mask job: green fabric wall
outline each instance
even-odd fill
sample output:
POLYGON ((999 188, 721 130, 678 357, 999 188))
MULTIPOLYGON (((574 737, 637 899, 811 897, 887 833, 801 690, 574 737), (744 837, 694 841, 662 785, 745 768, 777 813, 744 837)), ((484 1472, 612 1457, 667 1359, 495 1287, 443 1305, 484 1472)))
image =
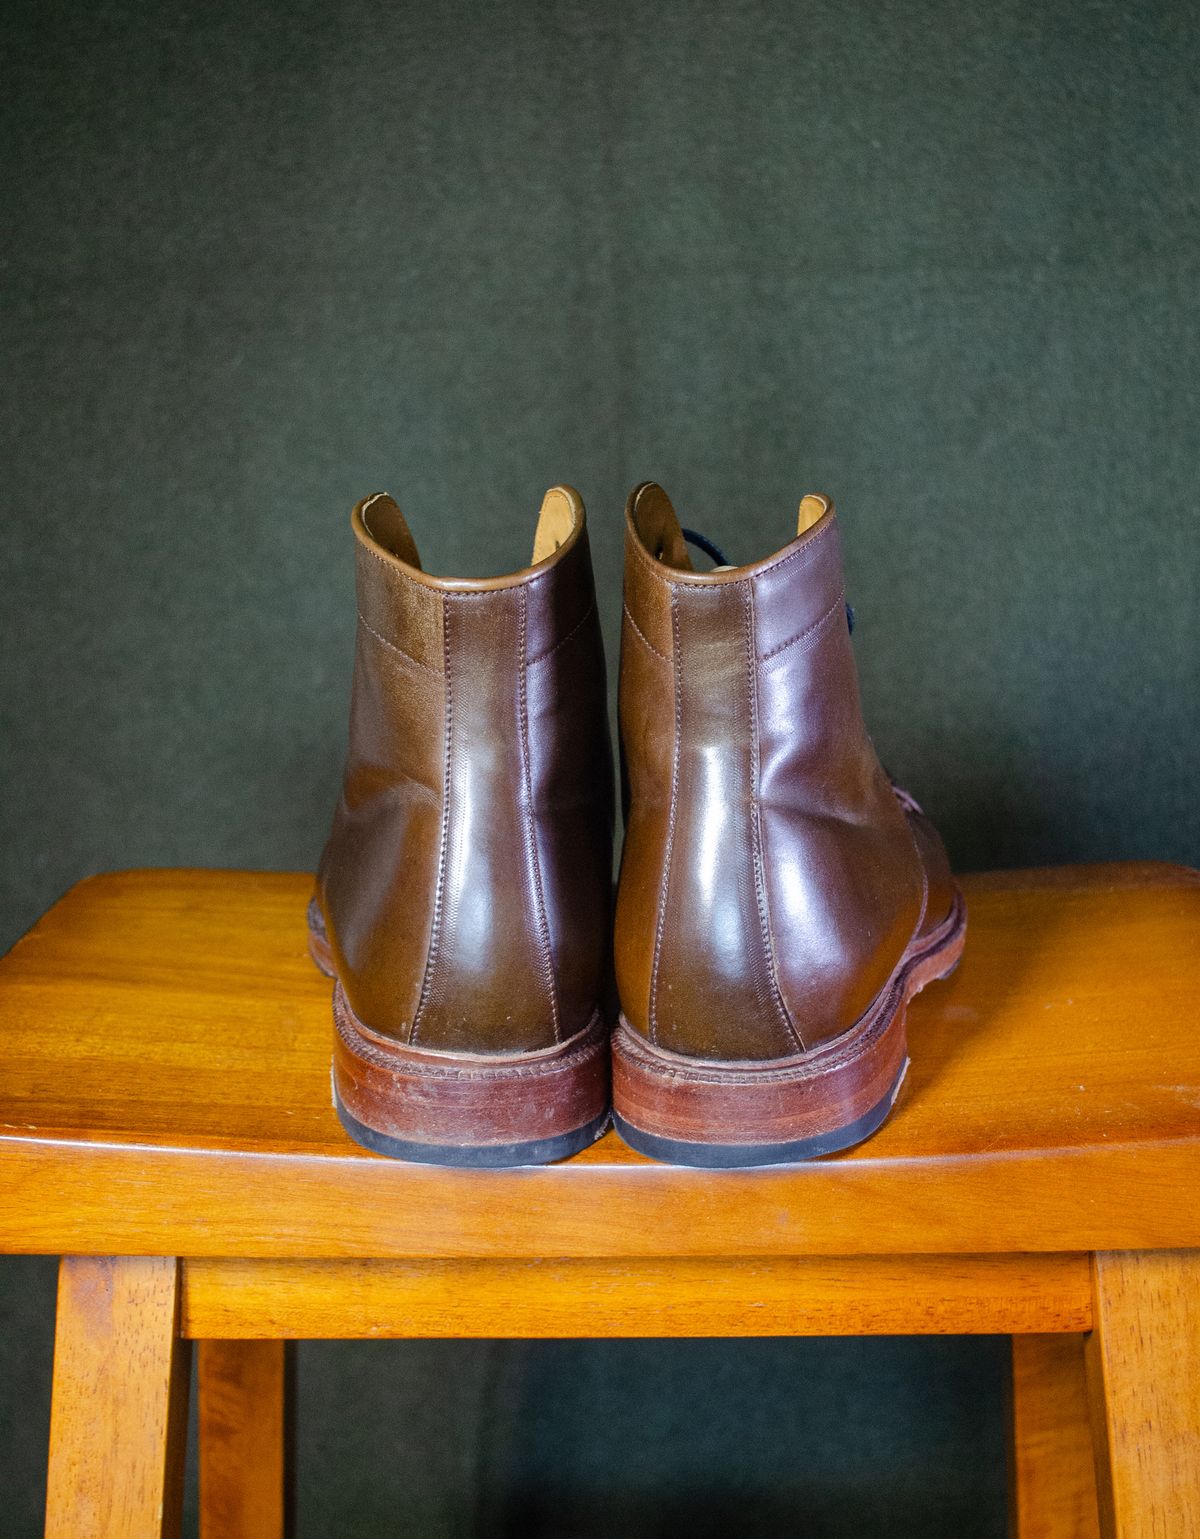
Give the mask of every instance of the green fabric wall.
MULTIPOLYGON (((960 867, 1148 856, 1198 861, 1197 479, 1200 36, 1185 6, 912 3, 329 4, 38 4, 6 5, 2 151, 3 672, 0 681, 0 943, 10 943, 73 880, 98 868, 171 863, 301 868, 313 864, 333 800, 343 746, 353 614, 348 508, 363 493, 388 487, 405 506, 431 570, 486 572, 525 562, 541 490, 566 478, 586 495, 614 666, 623 497, 637 479, 662 479, 686 515, 745 561, 784 542, 803 490, 832 492, 841 507, 866 711, 883 759, 940 821, 960 867)), ((1001 1342, 320 1345, 301 1352, 301 1535, 638 1535, 993 1536, 1004 1533, 1001 1342)), ((0 1262, 0 1485, 11 1539, 36 1533, 50 1357, 51 1265, 0 1262)))

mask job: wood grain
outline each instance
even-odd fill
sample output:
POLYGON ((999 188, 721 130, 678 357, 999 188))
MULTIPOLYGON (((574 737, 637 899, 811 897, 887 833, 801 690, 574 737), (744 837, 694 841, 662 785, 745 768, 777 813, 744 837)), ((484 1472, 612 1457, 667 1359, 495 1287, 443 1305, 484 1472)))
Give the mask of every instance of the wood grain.
POLYGON ((178 1334, 178 1266, 172 1258, 64 1257, 60 1267, 53 1381, 45 1532, 48 1539, 77 1539, 88 1534, 113 1539, 176 1539, 180 1529, 187 1407, 188 1345, 178 1334))
POLYGON ((200 1539, 282 1539, 290 1529, 290 1438, 289 1347, 281 1340, 211 1340, 200 1340, 197 1351, 198 1387, 200 1539))
POLYGON ((1179 867, 1136 864, 966 878, 970 931, 958 974, 912 1004, 908 1025, 913 1067, 894 1118, 857 1151, 802 1167, 713 1174, 653 1164, 610 1136, 564 1165, 506 1172, 455 1172, 404 1165, 363 1152, 342 1134, 329 1101, 330 988, 305 955, 306 875, 151 871, 100 876, 73 889, 0 964, 0 1248, 16 1251, 351 1257, 733 1256, 1123 1249, 1200 1245, 1200 1205, 1178 1200, 1200 1175, 1200 877, 1179 867))
POLYGON ((1167 1253, 1101 1254, 1094 1257, 1095 1326, 1088 1343, 1088 1367, 1098 1459, 1097 1472, 1102 1532, 1106 1539, 1195 1539, 1200 1533, 1200 1251, 1167 1253))
POLYGON ((1083 1337, 1076 1335, 1017 1335, 1012 1341, 1012 1392, 1010 1442, 1010 1531, 1013 1539, 1100 1539, 1083 1337))
POLYGON ((1084 1331, 1091 1324, 1091 1275, 1087 1256, 1054 1256, 702 1260, 421 1261, 252 1261, 196 1258, 184 1267, 182 1330, 190 1336, 583 1338, 838 1335, 1084 1331))

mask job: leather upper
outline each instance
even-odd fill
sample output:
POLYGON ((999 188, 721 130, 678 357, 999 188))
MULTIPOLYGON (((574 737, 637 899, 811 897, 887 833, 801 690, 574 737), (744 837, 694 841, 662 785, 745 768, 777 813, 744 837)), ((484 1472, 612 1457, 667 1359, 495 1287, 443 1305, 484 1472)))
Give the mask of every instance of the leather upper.
POLYGON ((354 510, 358 622, 347 763, 342 794, 318 872, 317 893, 341 985, 359 1022, 388 1037, 441 1050, 492 1053, 538 1050, 583 1030, 603 998, 610 966, 612 786, 603 654, 583 505, 570 487, 548 491, 535 545, 534 566, 490 580, 440 579, 424 574, 400 510, 388 496, 369 497, 354 510))
POLYGON ((625 600, 620 669, 620 719, 627 823, 616 912, 615 961, 622 1011, 630 1027, 665 1048, 693 1057, 728 1060, 781 1058, 824 1042, 851 1028, 885 986, 929 912, 934 924, 948 913, 953 892, 939 839, 914 806, 911 818, 879 764, 862 719, 856 671, 846 617, 838 525, 831 504, 812 498, 811 527, 777 554, 755 565, 700 574, 692 572, 677 520, 663 489, 648 483, 631 495, 626 517, 625 600))

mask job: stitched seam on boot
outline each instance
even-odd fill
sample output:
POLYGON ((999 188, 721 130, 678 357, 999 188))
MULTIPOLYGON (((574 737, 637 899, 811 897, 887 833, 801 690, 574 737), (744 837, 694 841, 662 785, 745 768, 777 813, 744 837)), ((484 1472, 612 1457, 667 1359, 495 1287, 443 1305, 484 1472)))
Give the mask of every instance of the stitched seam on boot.
POLYGON ((370 624, 359 610, 357 614, 358 621, 363 628, 367 632, 386 649, 407 663, 439 677, 442 672, 430 664, 424 662, 386 638, 370 624))
MULTIPOLYGON (((534 657, 529 659, 526 666, 532 668, 553 656, 562 648, 577 637, 586 623, 596 611, 596 600, 594 594, 583 614, 566 634, 556 643, 534 657)), ((524 603, 524 590, 521 590, 523 598, 524 603)))
POLYGON ((404 565, 396 565, 403 559, 395 556, 390 559, 373 548, 360 542, 359 547, 389 575, 398 577, 411 586, 429 592, 427 584, 420 582, 406 570, 404 565))
POLYGON ((527 688, 527 597, 524 590, 520 590, 519 605, 519 677, 518 681, 520 740, 524 801, 522 812, 527 853, 533 880, 537 924, 544 979, 549 999, 555 1042, 561 1041, 560 1015, 544 896, 534 816, 529 738, 527 688))
POLYGON ((759 661, 767 662, 791 647, 810 638, 815 642, 815 634, 837 613, 845 609, 845 588, 842 587, 830 607, 816 620, 802 630, 787 638, 759 656, 759 661))
POLYGON ((779 1019, 785 1030, 802 1052, 807 1045, 784 1003, 778 977, 764 873, 764 859, 759 791, 759 714, 755 635, 755 617, 753 587, 748 581, 743 588, 743 617, 748 695, 750 707, 750 796, 752 859, 761 935, 774 1003, 779 1019))
POLYGON ((670 662, 669 658, 664 654, 647 638, 638 625, 628 605, 623 604, 623 613, 638 638, 651 653, 661 660, 670 662))
POLYGON ((824 528, 814 535, 810 536, 802 546, 755 574, 757 576, 764 576, 796 562, 806 562, 818 553, 822 544, 832 529, 836 527, 836 518, 830 518, 824 528))
MULTIPOLYGON (((798 549, 769 560, 761 566, 751 563, 755 568, 753 578, 765 577, 795 562, 804 563, 818 554, 827 536, 838 525, 835 515, 816 534, 801 538, 804 542, 798 549)), ((707 575, 703 574, 680 574, 678 570, 653 557, 645 547, 639 535, 626 530, 626 546, 631 545, 638 561, 657 581, 683 587, 691 586, 686 579, 686 575, 707 575)))
POLYGON ((430 940, 422 986, 409 1037, 410 1044, 416 1044, 429 996, 442 941, 442 927, 449 824, 453 702, 453 686, 450 661, 449 614, 447 597, 442 595, 443 658, 445 685, 444 704, 445 716, 443 756, 443 803, 439 844, 438 867, 430 940))
POLYGON ((677 814, 680 751, 681 741, 682 675, 677 603, 673 589, 670 595, 674 657, 673 662, 675 705, 675 729, 672 760, 672 775, 666 848, 664 854, 664 867, 659 896, 659 908, 652 965, 648 1006, 648 1023, 651 1042, 658 1043, 657 1004, 658 979, 665 927, 666 912, 670 889, 671 864, 677 814))

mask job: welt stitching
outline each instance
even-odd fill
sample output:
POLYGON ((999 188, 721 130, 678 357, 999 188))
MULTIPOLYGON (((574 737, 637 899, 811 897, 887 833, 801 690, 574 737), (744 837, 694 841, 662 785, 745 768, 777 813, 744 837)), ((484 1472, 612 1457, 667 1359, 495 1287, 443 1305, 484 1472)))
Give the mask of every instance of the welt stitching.
POLYGON ((752 585, 747 583, 744 590, 743 617, 748 697, 750 708, 750 761, 751 783, 750 802, 752 861, 761 935, 775 1008, 786 1031, 802 1052, 806 1046, 783 1001, 779 981, 765 885, 761 811, 759 796, 759 718, 756 667, 754 595, 752 585))
POLYGON ((670 662, 670 659, 651 643, 637 624, 628 605, 624 603, 623 612, 638 637, 652 653, 663 661, 670 662))
POLYGON ((370 624, 360 610, 357 617, 362 627, 386 648, 407 662, 439 677, 441 672, 432 665, 417 658, 385 637, 370 624))
POLYGON ((843 586, 831 605, 820 617, 805 628, 760 655, 759 661, 766 662, 793 645, 803 640, 816 631, 830 619, 833 614, 845 606, 845 590, 843 586))
POLYGON ((518 680, 520 747, 525 799, 523 819, 528 858, 533 881, 540 949, 544 978, 549 998, 555 1042, 561 1041, 559 1011, 534 820, 529 740, 527 688, 527 596, 522 589, 519 593, 519 651, 518 680))
POLYGON ((443 654, 445 686, 445 719, 443 757, 443 800, 438 863, 430 943, 422 985, 410 1035, 410 1043, 415 1044, 432 985, 432 979, 440 950, 450 809, 451 741, 453 705, 453 691, 450 663, 449 612, 447 600, 443 594, 442 603, 443 654))
MULTIPOLYGON (((584 613, 571 629, 559 641, 536 657, 528 660, 527 666, 532 667, 546 660, 573 639, 596 610, 596 600, 594 594, 584 613)), ((522 611, 524 614, 525 604, 524 593, 522 596, 522 611)))
POLYGON ((682 666, 677 601, 672 591, 671 603, 674 662, 675 729, 672 760, 672 776, 668 820, 668 827, 651 974, 648 1019, 651 1041, 657 1043, 657 989, 665 924, 666 909, 670 890, 671 863, 677 814, 682 702, 682 666))

